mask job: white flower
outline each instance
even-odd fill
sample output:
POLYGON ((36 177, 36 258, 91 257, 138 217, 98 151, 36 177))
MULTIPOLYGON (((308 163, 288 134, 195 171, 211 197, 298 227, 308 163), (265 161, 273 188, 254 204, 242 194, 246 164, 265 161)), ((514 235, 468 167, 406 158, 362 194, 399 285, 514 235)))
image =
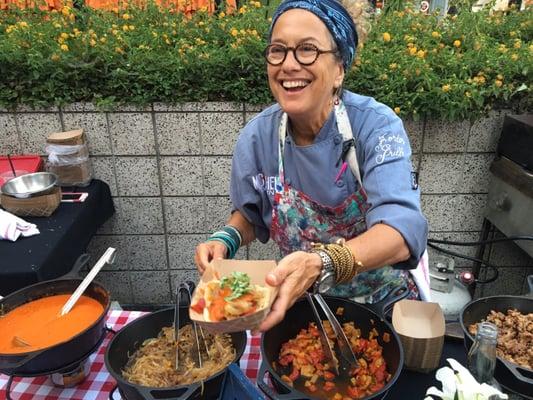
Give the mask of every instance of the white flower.
MULTIPOLYGON (((452 358, 446 359, 452 368, 446 367, 440 368, 436 373, 436 379, 442 383, 442 392, 435 387, 431 387, 426 391, 426 396, 433 395, 445 400, 489 400, 498 399, 503 400, 508 399, 507 395, 502 393, 493 387, 484 383, 480 385, 466 368, 452 358)), ((423 400, 432 400, 432 397, 427 397, 423 400)))

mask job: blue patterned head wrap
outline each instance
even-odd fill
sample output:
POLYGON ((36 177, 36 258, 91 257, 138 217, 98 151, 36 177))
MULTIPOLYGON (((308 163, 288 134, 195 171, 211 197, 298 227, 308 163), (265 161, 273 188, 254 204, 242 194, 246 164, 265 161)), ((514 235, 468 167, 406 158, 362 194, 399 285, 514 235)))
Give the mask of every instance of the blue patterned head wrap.
POLYGON ((292 9, 303 9, 313 13, 324 22, 326 26, 332 35, 337 46, 340 52, 343 63, 344 70, 348 70, 352 63, 355 56, 358 40, 356 29, 353 20, 345 8, 336 0, 284 0, 278 7, 273 15, 269 33, 269 41, 271 37, 273 27, 280 15, 286 11, 292 9))

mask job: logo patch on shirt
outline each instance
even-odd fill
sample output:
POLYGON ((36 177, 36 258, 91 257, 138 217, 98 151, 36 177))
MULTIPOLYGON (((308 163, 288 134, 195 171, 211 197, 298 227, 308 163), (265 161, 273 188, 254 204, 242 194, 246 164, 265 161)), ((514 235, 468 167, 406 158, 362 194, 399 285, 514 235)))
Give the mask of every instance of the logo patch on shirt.
POLYGON ((414 171, 412 171, 411 174, 411 185, 413 190, 417 190, 419 186, 418 183, 418 176, 419 176, 418 172, 414 171))
POLYGON ((402 157, 404 156, 404 152, 405 138, 398 134, 390 134, 386 135, 379 135, 379 142, 375 149, 378 154, 376 157, 376 163, 381 164, 388 159, 402 157))
POLYGON ((252 177, 253 185, 255 189, 259 192, 266 192, 269 196, 273 196, 277 192, 282 192, 282 186, 278 176, 266 176, 260 173, 252 177))

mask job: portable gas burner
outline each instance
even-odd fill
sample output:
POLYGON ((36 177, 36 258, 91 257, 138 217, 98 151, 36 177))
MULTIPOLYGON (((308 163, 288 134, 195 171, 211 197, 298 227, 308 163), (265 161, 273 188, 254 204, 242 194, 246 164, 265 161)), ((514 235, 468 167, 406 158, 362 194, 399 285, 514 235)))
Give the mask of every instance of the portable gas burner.
POLYGON ((79 364, 68 370, 64 369, 60 371, 53 373, 48 376, 56 387, 66 388, 75 386, 81 383, 86 379, 90 372, 90 363, 88 358, 85 359, 79 363, 79 364))

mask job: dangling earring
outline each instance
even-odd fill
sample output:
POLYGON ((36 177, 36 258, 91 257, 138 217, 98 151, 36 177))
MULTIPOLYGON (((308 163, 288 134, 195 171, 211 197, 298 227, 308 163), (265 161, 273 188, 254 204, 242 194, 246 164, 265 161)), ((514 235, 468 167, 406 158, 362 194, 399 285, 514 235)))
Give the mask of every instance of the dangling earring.
POLYGON ((334 99, 334 103, 336 106, 340 104, 340 96, 341 88, 340 86, 335 89, 334 99))

